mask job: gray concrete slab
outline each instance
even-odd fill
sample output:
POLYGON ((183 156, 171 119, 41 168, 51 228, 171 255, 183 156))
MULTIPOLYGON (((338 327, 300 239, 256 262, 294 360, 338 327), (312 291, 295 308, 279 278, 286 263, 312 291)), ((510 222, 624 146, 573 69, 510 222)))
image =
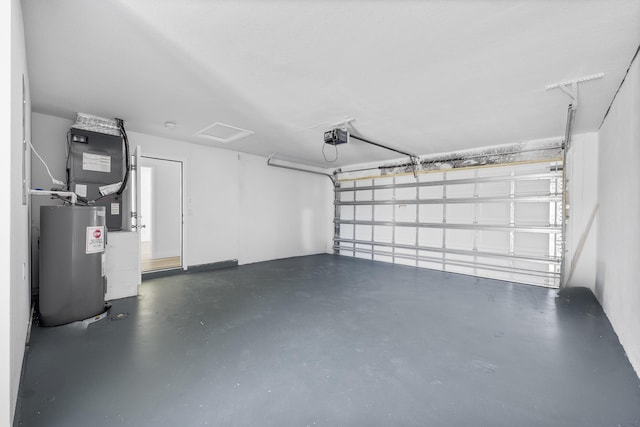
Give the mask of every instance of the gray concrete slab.
POLYGON ((329 255, 320 255, 253 264, 231 269, 160 278, 143 282, 140 297, 114 301, 110 317, 86 327, 76 324, 52 328, 34 327, 20 393, 16 425, 29 426, 344 426, 640 426, 640 383, 599 304, 587 289, 572 289, 560 294, 554 290, 329 255))

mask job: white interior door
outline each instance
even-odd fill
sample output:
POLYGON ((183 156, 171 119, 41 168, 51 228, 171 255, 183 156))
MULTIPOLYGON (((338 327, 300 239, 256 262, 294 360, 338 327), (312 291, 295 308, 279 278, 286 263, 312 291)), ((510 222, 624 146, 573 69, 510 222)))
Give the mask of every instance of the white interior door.
POLYGON ((141 228, 141 272, 146 272, 178 268, 182 268, 182 162, 168 159, 145 155, 141 157, 139 172, 141 186, 139 215, 141 228))

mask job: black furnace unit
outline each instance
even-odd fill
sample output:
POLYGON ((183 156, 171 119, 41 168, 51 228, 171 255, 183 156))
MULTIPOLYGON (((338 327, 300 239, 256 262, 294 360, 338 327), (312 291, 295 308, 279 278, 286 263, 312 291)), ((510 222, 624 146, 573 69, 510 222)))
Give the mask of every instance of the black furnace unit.
POLYGON ((69 134, 68 183, 69 190, 75 192, 81 200, 89 201, 91 205, 104 206, 106 217, 106 226, 109 231, 123 230, 123 194, 116 194, 122 182, 124 169, 123 160, 123 138, 115 128, 110 134, 72 127, 69 134))

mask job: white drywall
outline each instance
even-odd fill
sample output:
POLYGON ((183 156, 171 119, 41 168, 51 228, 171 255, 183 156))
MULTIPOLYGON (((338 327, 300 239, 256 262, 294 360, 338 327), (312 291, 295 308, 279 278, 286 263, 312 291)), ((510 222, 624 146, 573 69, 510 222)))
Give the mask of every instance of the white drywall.
MULTIPOLYGON (((53 176, 57 179, 65 181, 66 135, 73 121, 36 113, 32 113, 32 143, 34 147, 47 164, 53 176)), ((39 261, 38 246, 40 219, 40 207, 46 205, 62 204, 61 202, 52 200, 48 197, 42 196, 31 197, 31 277, 32 285, 37 287, 39 282, 38 259, 39 261)), ((44 166, 36 156, 31 155, 31 188, 51 189, 53 184, 44 166)))
MULTIPOLYGON (((9 218, 10 230, 10 251, 4 258, 9 259, 9 277, 2 281, 3 288, 8 287, 10 294, 8 311, 3 307, 0 311, 9 313, 10 335, 9 355, 10 361, 10 379, 8 387, 3 384, 10 392, 8 419, 5 414, 4 398, 1 424, 11 425, 17 398, 30 314, 30 296, 28 263, 29 233, 29 213, 28 204, 23 204, 23 166, 25 177, 29 176, 29 162, 23 160, 28 153, 23 152, 23 138, 29 139, 31 136, 29 131, 31 119, 30 115, 31 109, 30 102, 21 4, 19 0, 12 0, 11 5, 11 106, 11 133, 9 143, 1 145, 9 147, 10 153, 4 153, 0 156, 4 161, 3 170, 10 170, 10 177, 4 175, 4 183, 10 182, 10 195, 3 195, 10 200, 9 218), (23 75, 26 89, 25 97, 26 103, 23 110, 23 75)), ((3 238, 3 243, 8 239, 3 238)), ((0 322, 4 325, 8 322, 0 322)))
POLYGON ((280 258, 325 252, 332 219, 328 214, 327 206, 332 206, 333 188, 330 179, 325 176, 302 173, 268 166, 265 159, 257 156, 241 154, 239 158, 238 192, 239 196, 238 229, 239 253, 238 259, 240 264, 244 264, 280 258))
MULTIPOLYGON (((10 114, 11 106, 11 86, 10 82, 11 68, 11 12, 12 2, 0 2, 0 9, 0 69, 0 129, 0 139, 11 141, 11 118, 10 114)), ((12 416, 10 381, 11 375, 10 355, 5 350, 0 356, 0 424, 10 425, 12 416)), ((10 306, 10 286, 0 286, 0 346, 5 349, 10 349, 11 339, 10 306)), ((0 241, 0 259, 1 283, 10 283, 10 243, 7 237, 10 232, 11 226, 10 221, 4 221, 2 228, 2 237, 0 241)), ((0 144, 0 178, 4 182, 9 182, 11 174, 11 144, 0 144)), ((10 186, 0 186, 0 197, 6 201, 10 199, 10 186)))
POLYGON ((185 186, 185 213, 184 236, 185 242, 184 265, 198 265, 238 258, 237 229, 238 206, 237 183, 237 153, 164 138, 160 138, 129 131, 129 139, 132 146, 140 145, 142 154, 160 158, 165 158, 183 161, 185 186))
POLYGON ((566 232, 567 249, 566 258, 566 272, 565 276, 566 286, 573 287, 587 287, 595 292, 596 264, 596 253, 598 218, 598 134, 594 132, 573 136, 570 150, 567 154, 566 172, 568 179, 568 191, 569 215, 566 232))
POLYGON ((184 159, 186 190, 185 223, 185 261, 187 265, 197 265, 236 259, 242 264, 280 258, 326 252, 331 223, 332 190, 329 179, 321 176, 284 170, 267 166, 265 158, 137 133, 129 131, 129 138, 132 145, 140 145, 143 154, 172 159, 184 159))
POLYGON ((640 374, 640 287, 638 283, 640 276, 640 170, 638 166, 640 161, 640 59, 637 57, 619 92, 605 121, 599 132, 598 169, 598 195, 600 203, 597 254, 596 294, 637 373, 640 374))
MULTIPOLYGON (((329 178, 266 166, 266 158, 128 131, 131 147, 140 146, 142 155, 184 161, 184 215, 185 265, 190 266, 237 259, 240 264, 330 251, 329 241, 332 231, 332 187, 329 178)), ((65 159, 65 135, 72 121, 34 112, 33 119, 34 145, 47 162, 54 175, 62 179, 65 159)), ((34 164, 34 185, 50 185, 40 166, 34 164)), ((34 227, 40 222, 34 212, 34 227)))

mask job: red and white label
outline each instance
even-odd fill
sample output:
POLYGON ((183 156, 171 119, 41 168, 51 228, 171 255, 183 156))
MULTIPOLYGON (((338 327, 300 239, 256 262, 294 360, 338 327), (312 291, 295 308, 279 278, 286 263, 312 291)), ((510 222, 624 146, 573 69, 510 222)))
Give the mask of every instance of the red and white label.
POLYGON ((104 252, 104 226, 91 226, 86 228, 86 252, 87 254, 104 252))

